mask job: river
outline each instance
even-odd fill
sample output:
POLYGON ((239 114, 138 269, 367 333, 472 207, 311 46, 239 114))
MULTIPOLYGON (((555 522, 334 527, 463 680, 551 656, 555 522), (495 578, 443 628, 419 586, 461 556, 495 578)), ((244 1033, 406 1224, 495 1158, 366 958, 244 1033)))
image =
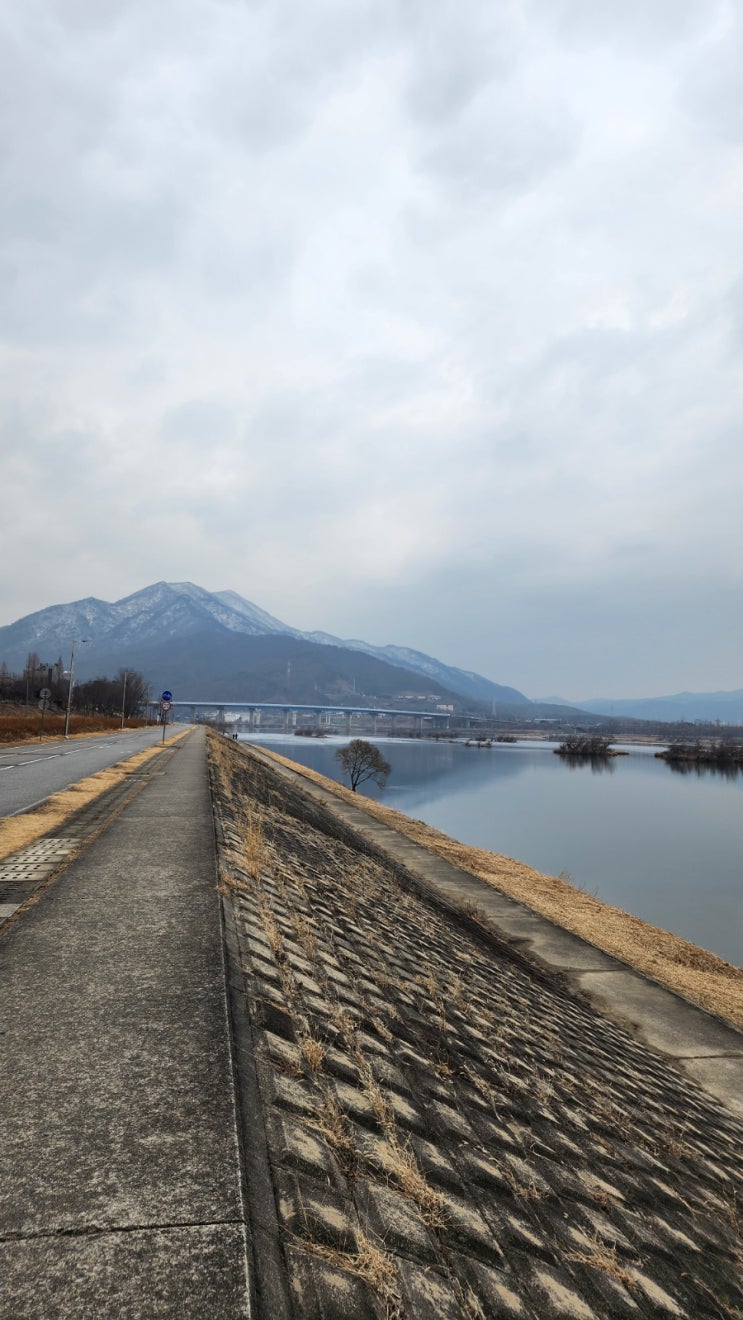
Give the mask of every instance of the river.
MULTIPOLYGON (((480 749, 459 743, 374 738, 393 769, 385 790, 364 784, 363 789, 409 816, 416 817, 465 843, 510 856, 550 874, 561 875, 601 899, 682 936, 739 966, 743 965, 743 774, 730 779, 710 771, 680 774, 654 756, 655 749, 632 746, 629 755, 613 758, 599 771, 589 765, 569 766, 545 743, 523 742, 480 749)), ((266 734, 251 739, 332 778, 340 779, 335 753, 347 738, 316 739, 266 734)))

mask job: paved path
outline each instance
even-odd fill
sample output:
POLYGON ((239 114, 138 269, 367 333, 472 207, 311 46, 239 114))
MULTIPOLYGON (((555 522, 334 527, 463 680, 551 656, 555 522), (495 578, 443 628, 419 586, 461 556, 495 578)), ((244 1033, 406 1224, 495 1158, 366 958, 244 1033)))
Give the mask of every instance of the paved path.
POLYGON ((89 1316, 230 1318, 249 1315, 245 1236, 212 821, 201 730, 158 758, 151 779, 110 826, 71 864, 0 940, 0 992, 2 996, 0 1174, 0 1315, 17 1318, 89 1316))

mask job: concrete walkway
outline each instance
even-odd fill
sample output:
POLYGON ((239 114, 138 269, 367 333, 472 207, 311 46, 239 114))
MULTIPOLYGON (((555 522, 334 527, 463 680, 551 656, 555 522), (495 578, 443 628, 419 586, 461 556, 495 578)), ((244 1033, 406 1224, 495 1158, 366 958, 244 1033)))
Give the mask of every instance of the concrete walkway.
POLYGON ((82 852, 0 940, 1 1035, 0 1220, 0 1315, 15 1317, 236 1317, 250 1315, 240 1153, 236 1125, 213 831, 202 731, 193 734, 156 760, 150 780, 107 829, 82 852))

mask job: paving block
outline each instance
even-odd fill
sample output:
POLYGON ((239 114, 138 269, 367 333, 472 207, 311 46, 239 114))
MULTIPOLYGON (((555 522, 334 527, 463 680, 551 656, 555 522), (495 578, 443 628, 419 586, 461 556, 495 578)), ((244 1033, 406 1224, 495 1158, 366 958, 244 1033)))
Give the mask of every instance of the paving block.
POLYGON ((387 1308, 379 1296, 364 1280, 350 1271, 300 1248, 290 1247, 286 1253, 289 1281, 295 1304, 295 1314, 303 1320, 386 1320, 387 1308))
POLYGON ((339 1080, 334 1080, 333 1088, 340 1107, 353 1121, 373 1129, 379 1128, 379 1119, 370 1100, 365 1093, 358 1088, 339 1080))
POLYGON ((524 1296, 520 1278, 516 1273, 506 1270, 492 1268, 473 1258, 456 1254, 451 1257, 454 1270, 464 1293, 470 1303, 474 1302, 471 1308, 476 1315, 478 1306, 480 1315, 490 1320, 541 1320, 540 1316, 534 1312, 524 1296))
POLYGON ((295 1172, 284 1170, 275 1170, 275 1181, 278 1215, 285 1229, 310 1243, 348 1253, 356 1252, 358 1245, 358 1219, 353 1201, 295 1172))
POLYGON ((408 1314, 416 1320, 468 1320, 454 1286, 444 1275, 433 1268, 417 1264, 404 1258, 397 1261, 397 1265, 403 1301, 408 1314))
POLYGON ((538 1262, 532 1268, 528 1277, 529 1294, 541 1320, 605 1320, 605 1314, 603 1310, 597 1312, 579 1293, 572 1278, 560 1270, 538 1262))
POLYGON ((408 1198, 381 1183, 362 1178, 356 1184, 355 1195, 360 1221, 365 1232, 370 1232, 383 1243, 385 1249, 397 1255, 406 1255, 419 1261, 432 1262, 437 1259, 438 1248, 422 1220, 415 1204, 408 1198))
POLYGON ((439 1231, 443 1240, 457 1250, 484 1260, 487 1264, 499 1264, 503 1263, 503 1253, 491 1229, 476 1207, 472 1200, 456 1196, 449 1192, 443 1192, 442 1213, 444 1217, 444 1225, 439 1231))
POLYGON ((312 1124, 300 1120, 275 1108, 266 1113, 266 1127, 269 1139, 272 1165, 296 1169, 302 1175, 313 1179, 320 1184, 334 1187, 345 1194, 346 1183, 332 1148, 320 1130, 312 1124))

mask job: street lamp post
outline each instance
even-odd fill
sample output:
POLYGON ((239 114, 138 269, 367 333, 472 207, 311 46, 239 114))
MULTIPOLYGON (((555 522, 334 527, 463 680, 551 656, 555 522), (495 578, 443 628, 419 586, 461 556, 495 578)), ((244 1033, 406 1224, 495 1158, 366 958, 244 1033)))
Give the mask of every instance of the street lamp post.
POLYGON ((69 731, 74 674, 74 669, 75 653, 78 643, 85 643, 89 639, 73 639, 72 646, 69 676, 68 694, 64 736, 67 740, 69 736, 69 731))

